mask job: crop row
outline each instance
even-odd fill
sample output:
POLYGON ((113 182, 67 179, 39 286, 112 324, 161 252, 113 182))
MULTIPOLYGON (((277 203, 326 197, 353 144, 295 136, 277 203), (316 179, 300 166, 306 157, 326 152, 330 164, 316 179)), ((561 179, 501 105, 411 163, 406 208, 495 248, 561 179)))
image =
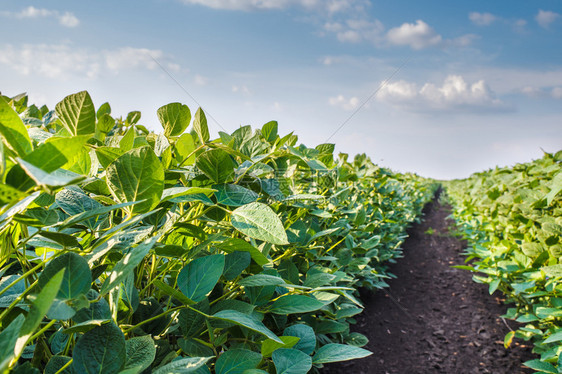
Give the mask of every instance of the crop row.
POLYGON ((545 373, 562 373, 562 193, 562 151, 554 155, 546 153, 543 158, 530 163, 519 164, 511 168, 498 168, 482 173, 477 173, 467 179, 447 183, 447 193, 454 207, 454 214, 462 234, 469 242, 467 261, 471 261, 470 265, 460 267, 474 272, 474 280, 489 285, 490 294, 498 290, 507 295, 507 303, 514 303, 515 307, 509 308, 504 317, 514 319, 523 324, 518 330, 508 333, 504 340, 507 348, 515 337, 534 341, 534 352, 540 354, 540 358, 524 363, 529 367, 545 373))
POLYGON ((211 140, 204 112, 199 108, 193 115, 187 106, 175 102, 157 109, 163 133, 152 133, 139 123, 141 112, 131 112, 124 118, 114 118, 107 102, 96 109, 86 91, 65 97, 53 111, 27 104, 27 96, 0 97, 0 207, 0 371, 60 373, 102 372, 107 373, 306 373, 327 363, 363 357, 371 353, 363 348, 368 339, 349 328, 363 308, 357 296, 357 288, 381 288, 389 276, 386 264, 399 257, 407 225, 417 219, 436 188, 433 184, 414 175, 394 173, 375 165, 363 154, 351 160, 344 154, 334 157, 334 144, 322 144, 314 148, 298 145, 296 135, 279 136, 277 122, 270 122, 254 132, 248 125, 211 140))

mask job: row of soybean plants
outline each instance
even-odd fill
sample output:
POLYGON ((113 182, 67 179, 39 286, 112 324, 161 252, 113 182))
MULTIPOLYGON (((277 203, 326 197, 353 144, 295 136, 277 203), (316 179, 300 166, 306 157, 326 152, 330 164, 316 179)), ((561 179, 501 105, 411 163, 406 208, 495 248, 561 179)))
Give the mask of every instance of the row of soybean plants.
POLYGON ((96 109, 86 91, 65 97, 54 110, 27 104, 27 96, 0 97, 1 170, 0 207, 0 372, 91 373, 304 373, 321 368, 323 364, 364 357, 372 353, 362 348, 368 341, 362 334, 350 332, 349 326, 363 309, 356 292, 359 287, 382 288, 388 275, 384 263, 399 256, 406 225, 416 219, 432 193, 432 184, 412 175, 399 175, 373 165, 364 155, 348 162, 346 154, 334 159, 332 143, 310 148, 297 144, 296 135, 279 136, 277 122, 270 122, 254 132, 248 125, 211 141, 205 115, 200 108, 193 115, 188 107, 177 102, 157 109, 163 132, 155 135, 139 123, 140 112, 130 112, 126 118, 114 118, 107 102, 96 109))
POLYGON ((506 348, 510 345, 514 336, 534 342, 534 350, 541 358, 524 363, 529 367, 545 373, 562 373, 562 174, 562 151, 555 154, 546 153, 542 159, 512 167, 499 168, 472 175, 469 179, 453 181, 447 184, 447 193, 454 206, 454 214, 463 235, 469 242, 467 253, 471 265, 459 267, 475 272, 474 280, 489 285, 490 294, 497 290, 507 295, 507 302, 514 303, 515 307, 509 308, 505 317, 521 321, 523 327, 509 333, 505 338, 506 348))

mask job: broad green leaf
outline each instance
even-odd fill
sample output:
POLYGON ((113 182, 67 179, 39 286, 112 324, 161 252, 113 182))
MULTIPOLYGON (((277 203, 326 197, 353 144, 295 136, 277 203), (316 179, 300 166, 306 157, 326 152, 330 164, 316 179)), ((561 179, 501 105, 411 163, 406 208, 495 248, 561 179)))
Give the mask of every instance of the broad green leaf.
POLYGON ((546 339, 541 343, 546 344, 554 342, 562 341, 562 330, 552 334, 546 339))
POLYGON ((7 204, 11 204, 24 198, 26 195, 25 193, 9 185, 5 184, 0 184, 0 207, 7 204))
POLYGON ((184 294, 168 285, 162 281, 157 279, 158 280, 154 280, 153 284, 159 289, 167 295, 177 299, 179 301, 186 305, 191 305, 196 303, 192 300, 186 297, 184 294))
POLYGON ((259 333, 279 343, 283 344, 283 342, 260 321, 256 319, 250 315, 245 314, 235 310, 223 310, 215 314, 211 317, 227 321, 232 322, 238 325, 243 326, 251 330, 259 333))
POLYGON ((81 91, 81 92, 67 96, 55 106, 56 113, 64 127, 73 135, 78 135, 91 134, 95 133, 95 115, 96 115, 92 99, 87 91, 81 91))
POLYGON ((160 237, 151 237, 135 247, 130 249, 128 253, 120 260, 115 265, 109 275, 104 282, 99 293, 103 296, 115 287, 117 287, 134 269, 144 258, 160 237))
POLYGON ((313 353, 316 347, 316 336, 313 328, 307 325, 303 324, 296 324, 286 328, 283 333, 284 336, 292 336, 297 337, 300 339, 297 343, 293 348, 301 351, 309 355, 313 353))
POLYGON ((140 147, 132 150, 124 154, 118 158, 110 165, 106 168, 106 180, 111 193, 118 202, 128 202, 144 200, 144 202, 137 204, 130 209, 133 214, 147 212, 154 208, 159 202, 164 188, 164 170, 159 160, 150 147, 140 147))
POLYGON ((193 124, 193 128, 198 136, 202 145, 208 142, 210 138, 206 117, 202 109, 199 107, 195 114, 193 124))
POLYGON ((84 136, 64 137, 52 137, 24 157, 23 160, 30 163, 48 173, 52 172, 68 163, 73 161, 82 150, 87 141, 91 137, 88 135, 82 135, 84 136))
POLYGON ((85 178, 82 176, 62 169, 58 169, 50 173, 48 173, 37 167, 23 160, 24 159, 16 159, 18 163, 29 177, 35 181, 38 185, 48 187, 61 187, 75 183, 85 178))
POLYGON ((208 255, 210 256, 201 257, 191 261, 179 272, 177 281, 178 287, 188 298, 196 302, 203 300, 213 289, 218 281, 223 272, 225 263, 225 255, 208 255))
POLYGON ((20 330, 19 338, 17 339, 15 351, 15 355, 19 356, 23 350, 27 342, 40 324, 43 318, 50 308, 58 292, 63 279, 65 270, 61 270, 52 276, 38 294, 32 300, 32 304, 29 312, 26 317, 25 322, 20 330))
POLYGON ((297 344, 300 339, 294 336, 282 336, 278 337, 283 341, 283 344, 270 339, 263 341, 261 345, 261 352, 262 356, 267 357, 271 356, 272 353, 278 349, 283 348, 292 348, 296 344, 297 344))
POLYGON ((183 133, 188 126, 191 120, 191 112, 187 106, 177 102, 165 105, 159 108, 157 111, 158 118, 164 129, 164 133, 166 137, 177 136, 183 133))
POLYGON ((135 136, 135 131, 134 126, 131 126, 125 133, 119 142, 119 148, 124 151, 129 151, 133 148, 135 136))
POLYGON ((68 363, 71 359, 71 357, 58 355, 56 355, 51 357, 51 358, 45 367, 44 374, 78 374, 73 371, 72 364, 63 370, 64 371, 59 372, 60 369, 68 363))
POLYGON ((115 120, 109 113, 105 113, 99 117, 96 126, 97 130, 102 133, 107 133, 111 130, 112 130, 115 125, 116 121, 115 120))
POLYGON ((215 355, 212 349, 207 345, 209 343, 203 344, 203 343, 192 338, 186 338, 184 339, 179 339, 178 342, 179 347, 181 348, 183 352, 192 357, 211 357, 215 355))
POLYGON ((73 252, 67 252, 55 258, 49 262, 40 276, 37 285, 40 289, 44 289, 55 274, 64 269, 64 275, 58 292, 56 296, 59 299, 67 300, 75 298, 82 294, 87 293, 90 289, 92 278, 88 262, 81 256, 73 252))
POLYGON ((323 364, 333 362, 345 361, 355 359, 366 357, 373 353, 362 348, 347 345, 331 343, 323 346, 316 352, 312 358, 313 364, 323 364))
POLYGON ((211 149, 198 156, 195 162, 197 168, 215 183, 222 183, 230 181, 233 178, 234 174, 235 165, 230 155, 225 151, 221 149, 211 149))
POLYGON ((217 244, 218 248, 228 253, 231 253, 235 251, 242 251, 250 253, 252 258, 258 265, 262 266, 267 264, 271 261, 256 248, 249 243, 244 240, 237 238, 232 238, 226 240, 221 243, 217 244))
POLYGON ((238 276, 250 265, 251 261, 251 256, 248 252, 236 251, 232 253, 225 256, 225 266, 223 272, 225 279, 229 280, 233 280, 238 276))
POLYGON ((99 118, 106 114, 111 114, 111 107, 109 103, 107 102, 105 102, 99 107, 96 113, 96 118, 100 119, 99 118))
POLYGON ((32 150, 32 145, 26 128, 16 111, 13 110, 3 97, 0 96, 0 133, 7 146, 20 157, 23 157, 32 150))
POLYGON ((174 144, 176 158, 179 163, 183 165, 192 165, 195 161, 195 154, 196 146, 192 135, 188 133, 183 133, 176 141, 174 144))
POLYGON ((150 366, 154 360, 156 355, 156 347, 154 342, 150 335, 146 335, 144 336, 134 337, 126 340, 126 360, 124 369, 129 369, 135 367, 140 367, 139 373, 150 366))
POLYGON ((546 362, 539 359, 533 359, 535 360, 530 360, 523 363, 523 365, 535 370, 548 373, 558 374, 560 372, 551 364, 546 362))
POLYGON ((238 284, 245 287, 262 286, 281 286, 286 285, 286 282, 280 277, 272 275, 260 273, 260 274, 251 275, 239 281, 238 284))
POLYGON ((98 159, 100 163, 104 169, 106 168, 114 161, 119 157, 126 153, 122 148, 104 146, 96 148, 95 152, 98 159))
POLYGON ((273 244, 282 245, 289 244, 286 232, 280 219, 270 207, 262 203, 254 202, 235 209, 232 213, 231 218, 231 224, 240 232, 252 238, 265 241, 273 244))
POLYGON ((270 312, 277 314, 283 314, 305 313, 317 310, 323 307, 325 304, 319 301, 312 297, 303 295, 287 295, 281 297, 275 301, 271 304, 270 312))
POLYGON ((6 210, 4 212, 0 217, 0 224, 2 224, 7 220, 20 213, 26 210, 29 205, 34 202, 35 199, 39 196, 40 192, 38 191, 28 196, 27 196, 10 207, 6 210))
POLYGON ((73 361, 72 366, 77 373, 98 373, 109 374, 118 373, 123 367, 126 361, 126 347, 125 338, 122 331, 113 323, 108 323, 95 328, 85 333, 77 342, 74 348, 72 357, 73 361))
POLYGON ((152 374, 185 374, 194 373, 204 366, 212 357, 191 357, 187 358, 184 358, 177 360, 172 361, 172 362, 157 369, 152 371, 152 374))
POLYGON ((3 372, 6 368, 14 356, 15 352, 15 346, 21 329, 24 322, 25 318, 21 313, 0 333, 0 371, 3 372))
POLYGON ((130 206, 139 203, 137 202, 129 202, 107 206, 102 206, 102 207, 86 211, 70 217, 61 223, 60 228, 63 229, 77 224, 95 217, 106 214, 112 211, 130 206))
POLYGON ((211 188, 191 187, 172 187, 166 189, 163 191, 161 200, 164 201, 169 200, 176 199, 176 202, 180 202, 177 199, 184 196, 200 194, 211 194, 217 190, 211 188))
MULTIPOLYGON (((104 206, 81 191, 67 188, 61 191, 56 194, 56 203, 62 210, 70 216, 75 216, 87 212, 95 211, 104 207, 104 206)), ((98 215, 87 220, 83 221, 87 228, 93 231, 108 217, 107 213, 103 215, 98 215)))
POLYGON ((245 370, 253 369, 257 367, 263 358, 259 353, 243 349, 230 349, 219 356, 216 362, 215 367, 216 374, 243 374, 245 370))
POLYGON ((278 125, 277 121, 271 121, 265 124, 264 124, 261 130, 261 132, 266 141, 272 143, 276 140, 278 133, 278 125))
POLYGON ((68 334, 79 333, 83 333, 92 330, 92 329, 100 326, 107 323, 109 323, 112 321, 109 319, 91 319, 93 320, 89 320, 79 323, 78 323, 70 327, 63 330, 63 333, 68 334))
POLYGON ((128 113, 126 119, 126 123, 130 125, 136 124, 140 119, 141 117, 141 112, 139 111, 132 111, 128 113))
POLYGON ((308 355, 299 350, 282 348, 273 352, 272 357, 276 370, 276 374, 298 374, 307 373, 312 367, 312 358, 308 355))
POLYGON ((260 197, 256 192, 235 184, 220 184, 218 185, 213 185, 213 188, 216 189, 215 195, 218 204, 230 206, 234 206, 238 207, 255 201, 260 197))

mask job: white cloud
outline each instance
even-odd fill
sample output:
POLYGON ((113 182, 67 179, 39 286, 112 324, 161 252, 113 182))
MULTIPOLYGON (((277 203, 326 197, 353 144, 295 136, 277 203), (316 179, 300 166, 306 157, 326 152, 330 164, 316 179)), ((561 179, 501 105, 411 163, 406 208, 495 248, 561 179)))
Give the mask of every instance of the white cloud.
POLYGON ((558 99, 562 99, 562 87, 554 87, 551 92, 551 96, 554 98, 558 99))
POLYGON ((194 83, 197 85, 201 86, 205 86, 208 82, 208 78, 205 77, 201 75, 196 74, 194 78, 194 83))
POLYGON ((469 19, 475 24, 479 26, 488 26, 492 24, 497 18, 496 16, 490 13, 489 13, 470 12, 472 13, 469 13, 469 19))
POLYGON ((497 99, 484 80, 479 80, 471 84, 467 83, 463 77, 458 75, 449 75, 440 86, 430 83, 425 83, 421 88, 416 84, 411 82, 401 81, 388 84, 381 89, 378 95, 377 99, 395 106, 419 112, 430 111, 472 111, 476 112, 487 111, 504 111, 509 108, 501 101, 497 99))
POLYGON ((231 10, 251 11, 258 10, 276 10, 285 9, 294 6, 301 7, 313 11, 321 11, 332 14, 362 7, 367 2, 364 0, 181 0, 185 4, 194 4, 209 7, 214 9, 231 10))
MULTIPOLYGON (((0 64, 8 67, 23 75, 34 75, 65 80, 80 76, 90 79, 94 78, 104 71, 116 73, 121 71, 140 68, 145 69, 154 69, 158 66, 153 58, 165 60, 162 51, 142 48, 124 47, 111 50, 96 51, 85 48, 77 48, 69 44, 24 44, 20 46, 8 45, 0 46, 0 64)), ((171 64, 175 66, 180 67, 176 64, 171 64)))
POLYGON ((23 9, 19 12, 10 12, 6 11, 0 12, 1 16, 9 18, 22 19, 50 18, 54 18, 58 20, 59 24, 65 27, 73 28, 78 26, 80 22, 78 18, 74 14, 70 12, 66 12, 62 13, 56 10, 52 10, 37 8, 30 6, 23 9))
POLYGON ((237 85, 233 85, 231 89, 233 93, 239 93, 245 95, 249 95, 252 93, 246 85, 239 86, 237 85))
POLYGON ((535 17, 535 19, 540 26, 544 28, 549 28, 550 24, 557 20, 560 16, 560 14, 550 11, 545 11, 541 9, 540 9, 535 17))
POLYGON ((400 26, 389 30, 386 36, 388 43, 395 45, 405 45, 409 46, 413 49, 418 50, 442 44, 443 40, 442 36, 436 33, 435 30, 422 20, 417 20, 415 24, 409 23, 405 23, 400 26))
POLYGON ((337 97, 333 97, 329 98, 329 104, 332 106, 338 107, 344 109, 344 110, 349 111, 353 110, 357 108, 359 104, 359 98, 357 97, 346 98, 342 95, 338 95, 337 97))
POLYGON ((382 40, 382 34, 384 30, 383 24, 378 20, 369 21, 360 19, 350 19, 344 22, 329 22, 324 25, 324 30, 328 32, 334 33, 339 41, 342 42, 357 43, 365 41, 372 42, 376 44, 380 43, 382 40))

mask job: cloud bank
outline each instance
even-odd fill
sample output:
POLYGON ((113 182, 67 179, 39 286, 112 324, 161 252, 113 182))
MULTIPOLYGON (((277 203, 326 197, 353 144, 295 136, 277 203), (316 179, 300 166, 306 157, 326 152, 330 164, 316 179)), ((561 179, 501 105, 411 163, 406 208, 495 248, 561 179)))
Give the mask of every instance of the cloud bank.
POLYGON ((77 27, 80 23, 79 19, 71 12, 60 12, 56 10, 51 10, 32 7, 34 6, 30 6, 25 8, 19 12, 12 12, 6 11, 0 12, 0 15, 7 18, 22 19, 53 18, 57 20, 60 25, 65 27, 72 28, 77 27))

